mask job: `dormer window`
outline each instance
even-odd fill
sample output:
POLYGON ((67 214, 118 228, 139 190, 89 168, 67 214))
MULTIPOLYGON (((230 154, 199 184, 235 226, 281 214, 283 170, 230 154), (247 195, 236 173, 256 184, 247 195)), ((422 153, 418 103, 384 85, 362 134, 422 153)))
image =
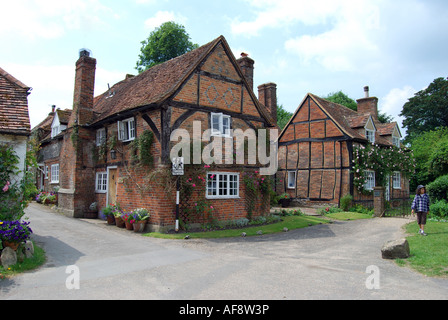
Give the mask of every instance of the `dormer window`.
POLYGON ((376 129, 375 125, 371 116, 370 116, 367 121, 366 125, 365 126, 365 136, 368 141, 373 144, 375 143, 375 137, 376 129))
POLYGON ((67 128, 67 126, 61 124, 59 119, 58 112, 56 112, 52 123, 51 130, 51 138, 53 138, 60 134, 61 132, 67 128))

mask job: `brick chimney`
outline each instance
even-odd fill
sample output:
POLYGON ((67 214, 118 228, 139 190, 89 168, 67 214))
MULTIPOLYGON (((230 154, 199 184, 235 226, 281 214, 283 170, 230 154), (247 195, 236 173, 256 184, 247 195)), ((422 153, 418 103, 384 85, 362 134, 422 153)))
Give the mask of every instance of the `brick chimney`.
POLYGON ((378 98, 374 97, 370 97, 369 91, 369 87, 368 86, 364 87, 365 97, 356 101, 358 105, 357 108, 358 113, 363 114, 370 114, 375 119, 373 120, 378 120, 378 98))
POLYGON ((258 96, 259 102, 265 106, 268 110, 275 123, 277 123, 277 85, 274 83, 266 83, 268 84, 263 84, 259 86, 258 87, 258 96))
POLYGON ((79 52, 79 58, 76 64, 76 69, 74 93, 73 108, 72 116, 69 123, 69 127, 75 124, 81 125, 85 125, 92 122, 94 113, 93 112, 94 87, 95 83, 96 59, 90 57, 90 51, 86 49, 81 49, 79 52))
POLYGON ((248 54, 243 52, 242 54, 241 52, 241 57, 237 61, 249 85, 251 90, 253 90, 254 66, 255 61, 253 59, 249 58, 248 54))

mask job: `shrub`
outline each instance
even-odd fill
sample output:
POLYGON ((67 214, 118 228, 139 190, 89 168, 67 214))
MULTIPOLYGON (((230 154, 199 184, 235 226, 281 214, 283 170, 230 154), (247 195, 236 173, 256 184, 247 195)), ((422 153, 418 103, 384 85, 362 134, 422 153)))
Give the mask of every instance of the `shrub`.
POLYGON ((434 181, 431 183, 427 185, 427 190, 430 196, 432 201, 437 201, 441 200, 446 199, 448 198, 448 175, 446 175, 438 178, 434 181))
POLYGON ((341 198, 340 201, 340 206, 343 211, 348 211, 351 207, 352 206, 353 196, 349 194, 347 194, 341 198))
POLYGON ((442 218, 448 218, 448 202, 445 200, 441 200, 436 202, 430 206, 430 212, 433 217, 442 218))

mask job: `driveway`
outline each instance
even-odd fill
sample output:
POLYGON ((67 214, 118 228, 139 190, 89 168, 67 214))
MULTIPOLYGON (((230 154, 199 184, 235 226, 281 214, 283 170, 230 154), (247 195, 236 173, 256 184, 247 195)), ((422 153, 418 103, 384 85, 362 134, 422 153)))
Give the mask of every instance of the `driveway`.
POLYGON ((21 275, 9 280, 0 281, 0 299, 172 299, 201 300, 205 299, 270 300, 299 299, 446 299, 448 295, 448 280, 428 278, 409 269, 398 267, 394 262, 381 259, 380 249, 385 241, 403 237, 402 227, 408 220, 397 218, 372 219, 321 225, 280 234, 255 237, 211 240, 165 240, 148 238, 101 222, 70 219, 55 213, 48 208, 32 203, 27 210, 34 233, 33 239, 44 248, 48 257, 47 263, 39 270, 21 275), (65 282, 75 276, 74 269, 66 268, 74 264, 79 272, 79 289, 68 290, 65 282), (366 285, 366 279, 374 278, 379 288, 370 290, 366 285), (366 273, 368 266, 374 266, 375 273, 366 273))

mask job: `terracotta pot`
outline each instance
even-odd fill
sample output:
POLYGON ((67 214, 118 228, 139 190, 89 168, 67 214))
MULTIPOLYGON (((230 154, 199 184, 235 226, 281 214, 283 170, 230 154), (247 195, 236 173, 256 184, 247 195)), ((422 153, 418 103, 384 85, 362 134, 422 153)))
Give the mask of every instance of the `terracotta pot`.
POLYGON ((142 233, 144 230, 147 222, 146 220, 144 221, 140 221, 133 224, 133 228, 134 232, 138 233, 142 233))
POLYGON ((120 217, 115 217, 115 222, 117 227, 121 228, 125 228, 125 221, 120 217))
POLYGON ((108 215, 107 218, 107 224, 111 225, 115 225, 115 217, 112 215, 108 215))
POLYGON ((133 223, 132 225, 129 221, 125 221, 125 227, 127 230, 131 230, 132 232, 133 228, 133 223))
POLYGON ((4 248, 9 247, 15 251, 17 251, 18 247, 20 246, 20 242, 15 242, 3 241, 3 246, 4 248))

